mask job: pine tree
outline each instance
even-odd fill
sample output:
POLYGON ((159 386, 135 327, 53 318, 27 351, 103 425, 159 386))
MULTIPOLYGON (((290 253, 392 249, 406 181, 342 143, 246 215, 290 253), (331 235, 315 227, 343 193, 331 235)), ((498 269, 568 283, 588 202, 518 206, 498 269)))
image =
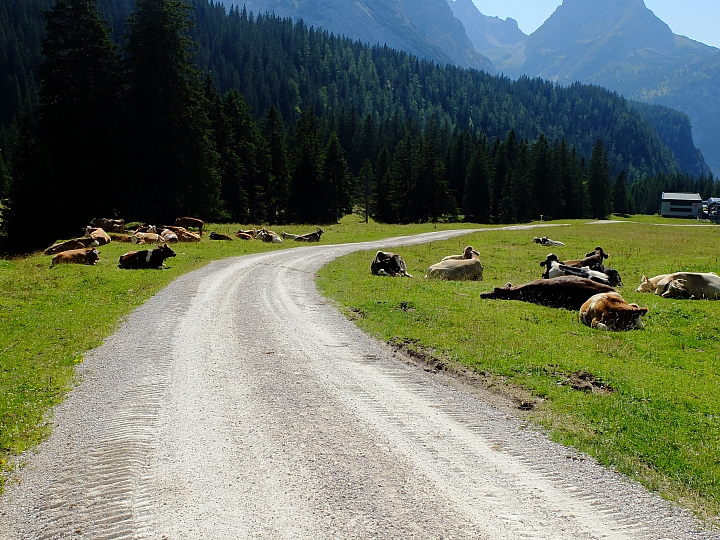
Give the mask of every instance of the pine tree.
POLYGON ((320 142, 320 125, 319 120, 312 110, 307 110, 302 115, 298 123, 291 165, 291 184, 289 206, 293 221, 297 223, 317 223, 321 221, 324 215, 320 202, 322 198, 320 191, 322 189, 321 182, 322 149, 320 142))
POLYGON ((268 220, 272 223, 287 223, 289 190, 289 178, 288 171, 286 137, 281 117, 274 105, 271 105, 263 121, 261 131, 267 145, 268 152, 270 156, 270 186, 267 201, 268 220))
POLYGON ((488 167, 487 159, 483 142, 479 143, 471 157, 467 170, 464 192, 464 213, 466 222, 485 223, 491 223, 491 205, 492 201, 491 190, 491 179, 488 167))
POLYGON ((322 163, 322 182, 321 190, 322 198, 320 223, 335 223, 344 215, 352 211, 352 201, 351 184, 349 176, 348 167, 343 149, 335 132, 333 132, 325 148, 322 163))
POLYGON ((622 214, 628 214, 629 210, 627 186, 625 176, 625 172, 621 171, 616 178, 614 183, 612 192, 613 194, 613 211, 622 214))
POLYGON ((373 214, 377 201, 376 185, 374 176, 373 167, 369 159, 365 159, 359 175, 356 187, 355 208, 355 212, 362 217, 365 223, 369 223, 369 216, 373 214))
POLYGON ((120 138, 119 110, 118 105, 120 89, 119 59, 106 27, 98 12, 96 0, 58 0, 52 9, 45 13, 47 36, 43 44, 44 63, 40 67, 40 106, 38 112, 39 133, 49 153, 53 166, 56 198, 54 203, 66 209, 54 220, 54 229, 63 237, 70 235, 94 217, 114 217, 118 210, 120 183, 121 179, 118 173, 124 161, 118 153, 120 138), (73 203, 80 194, 87 194, 86 204, 80 207, 73 203))
POLYGON ((193 63, 192 42, 187 33, 190 23, 187 16, 188 5, 176 0, 137 0, 137 11, 129 17, 126 52, 129 57, 126 63, 128 83, 126 106, 130 117, 132 138, 134 142, 135 169, 132 188, 143 195, 136 208, 143 220, 155 217, 168 222, 182 215, 192 215, 207 219, 218 219, 222 217, 220 198, 221 180, 217 170, 218 156, 211 138, 211 127, 208 115, 209 105, 201 86, 199 73, 193 63))
POLYGON ((589 165, 588 180, 588 193, 592 217, 599 219, 606 218, 610 210, 611 203, 609 181, 609 167, 606 153, 602 141, 598 139, 592 152, 589 165))

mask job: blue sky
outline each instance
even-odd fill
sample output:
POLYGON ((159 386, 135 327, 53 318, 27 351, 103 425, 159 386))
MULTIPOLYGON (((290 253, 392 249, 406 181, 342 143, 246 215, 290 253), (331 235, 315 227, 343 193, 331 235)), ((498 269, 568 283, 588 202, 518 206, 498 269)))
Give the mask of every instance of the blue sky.
MULTIPOLYGON (((645 0, 645 4, 677 34, 684 35, 692 39, 720 48, 720 0, 645 0)), ((483 14, 490 16, 497 16, 503 19, 511 17, 517 20, 521 30, 527 34, 531 33, 541 25, 554 11, 561 4, 563 0, 472 0, 483 14)))

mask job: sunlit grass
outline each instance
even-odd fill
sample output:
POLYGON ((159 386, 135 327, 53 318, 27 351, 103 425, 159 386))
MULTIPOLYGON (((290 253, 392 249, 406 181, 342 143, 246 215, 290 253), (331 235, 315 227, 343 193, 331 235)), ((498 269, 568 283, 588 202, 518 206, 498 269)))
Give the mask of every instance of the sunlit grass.
POLYGON ((548 431, 555 440, 578 448, 663 494, 715 520, 720 510, 720 342, 720 303, 709 301, 680 301, 634 292, 643 273, 649 276, 675 271, 719 271, 720 227, 663 227, 652 223, 692 224, 686 220, 634 219, 637 223, 592 225, 574 221, 571 226, 544 230, 483 232, 451 240, 398 249, 415 279, 373 278, 368 269, 373 252, 354 253, 332 263, 320 271, 318 285, 363 329, 385 341, 402 341, 443 361, 465 366, 498 383, 522 388, 537 405, 528 416, 548 431), (601 333, 579 323, 578 313, 518 302, 480 300, 479 293, 510 282, 516 285, 541 277, 540 261, 552 250, 562 258, 577 258, 599 245, 611 255, 607 264, 620 272, 625 285, 621 291, 626 300, 650 307, 646 330, 621 333, 601 333), (483 282, 441 282, 422 279, 427 267, 449 253, 458 253, 468 244, 479 250, 485 269, 483 282), (586 371, 612 390, 594 393, 575 390, 566 383, 572 374, 586 371), (567 245, 549 248, 530 243, 540 232, 567 245))

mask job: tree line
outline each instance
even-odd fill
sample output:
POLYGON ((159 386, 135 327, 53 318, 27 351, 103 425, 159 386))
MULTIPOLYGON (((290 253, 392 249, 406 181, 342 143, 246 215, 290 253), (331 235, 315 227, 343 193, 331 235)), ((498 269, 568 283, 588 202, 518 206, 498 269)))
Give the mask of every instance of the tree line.
MULTIPOLYGON (((576 85, 565 89, 537 80, 512 81, 470 70, 439 66, 384 47, 370 47, 271 16, 254 17, 236 7, 227 14, 221 6, 195 0, 197 11, 210 10, 202 19, 180 0, 139 0, 121 27, 116 10, 112 28, 127 28, 118 46, 95 0, 58 0, 46 13, 36 108, 29 102, 17 124, 15 139, 7 168, 0 153, 1 229, 7 251, 24 252, 76 234, 91 217, 123 216, 130 220, 168 222, 180 215, 196 215, 208 220, 247 223, 331 223, 351 211, 392 223, 464 219, 475 222, 513 223, 540 218, 593 217, 645 208, 643 198, 663 181, 683 176, 670 150, 660 142, 656 132, 619 97, 601 89, 576 85), (212 19, 218 30, 210 46, 198 49, 190 30, 209 39, 212 19), (648 187, 643 191, 628 189, 628 174, 648 187), (52 227, 36 216, 52 216, 52 227)), ((715 195, 716 184, 710 176, 701 179, 715 195)))

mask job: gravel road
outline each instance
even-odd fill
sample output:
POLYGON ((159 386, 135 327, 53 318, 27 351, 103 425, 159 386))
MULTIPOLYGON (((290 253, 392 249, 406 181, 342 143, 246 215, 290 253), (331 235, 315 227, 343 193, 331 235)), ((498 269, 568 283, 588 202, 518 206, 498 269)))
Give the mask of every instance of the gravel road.
POLYGON ((560 446, 476 394, 397 360, 385 346, 365 336, 317 293, 313 280, 316 270, 334 258, 358 249, 380 249, 447 238, 464 232, 450 231, 362 244, 304 247, 218 261, 178 279, 128 317, 119 331, 87 356, 81 367, 82 382, 55 411, 53 435, 32 454, 17 480, 0 499, 0 537, 4 540, 74 538, 109 539, 375 539, 711 539, 720 535, 703 529, 692 517, 616 474, 560 446))

